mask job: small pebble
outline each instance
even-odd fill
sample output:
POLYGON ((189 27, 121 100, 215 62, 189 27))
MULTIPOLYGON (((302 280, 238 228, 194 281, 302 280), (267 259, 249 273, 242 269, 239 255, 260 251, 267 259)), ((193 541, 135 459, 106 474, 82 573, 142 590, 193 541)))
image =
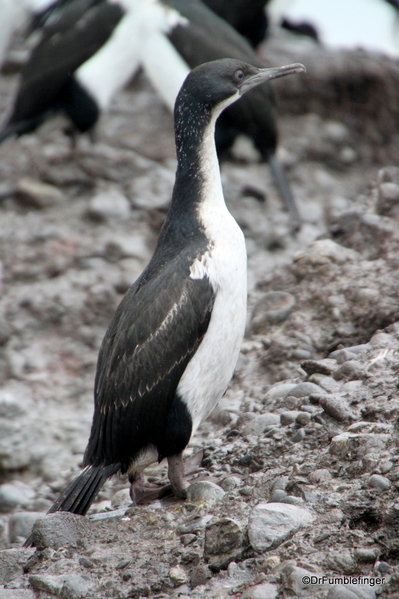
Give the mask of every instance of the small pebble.
POLYGON ((302 428, 300 428, 295 434, 292 438, 293 443, 297 443, 301 441, 305 438, 306 434, 306 431, 302 428))
POLYGON ((296 397, 300 398, 309 396, 312 393, 319 393, 322 391, 318 385, 311 382, 304 382, 298 384, 290 390, 290 395, 296 397))
POLYGON ((317 469, 310 473, 309 473, 308 477, 310 481, 314 484, 322 484, 328 482, 332 479, 332 476, 330 472, 326 469, 317 469))
POLYGON ((225 491, 218 485, 212 482, 204 481, 195 481, 188 487, 187 492, 187 501, 194 504, 201 505, 205 504, 208 505, 212 504, 218 501, 225 495, 225 491))
POLYGON ((188 575, 187 574, 183 568, 179 565, 170 568, 169 572, 169 576, 174 586, 180 586, 187 583, 189 579, 188 575))
POLYGON ((314 520, 314 516, 308 509, 294 505, 282 503, 259 503, 252 511, 250 515, 248 529, 248 534, 251 546, 256 551, 262 552, 274 547, 276 547, 304 526, 311 524, 314 520))
POLYGON ((15 198, 22 203, 37 209, 43 209, 54 205, 66 200, 64 195, 57 187, 29 178, 23 178, 18 183, 15 192, 15 198))
POLYGON ((271 291, 267 293, 258 301, 253 310, 251 322, 251 331, 256 334, 268 333, 270 329, 270 326, 286 320, 293 310, 296 302, 295 297, 290 293, 279 291, 271 291))
POLYGON ((74 574, 72 575, 68 575, 64 583, 61 591, 61 595, 62 599, 83 599, 87 597, 93 585, 91 581, 78 574, 74 574))
POLYGON ((194 534, 185 534, 180 536, 180 541, 184 546, 188 546, 189 545, 197 539, 197 536, 194 534))
POLYGON ((382 475, 374 474, 370 477, 369 482, 369 486, 374 488, 378 488, 382 490, 388 490, 391 486, 391 481, 382 475))
POLYGON ((327 414, 336 420, 340 422, 351 420, 354 418, 353 414, 346 400, 338 395, 332 394, 328 396, 324 395, 319 398, 319 404, 327 414))
POLYGON ((205 533, 204 556, 213 569, 218 569, 226 566, 232 561, 241 556, 243 549, 244 534, 240 523, 230 518, 216 518, 207 524, 205 533))
POLYGON ((116 188, 110 186, 109 188, 99 191, 89 202, 87 210, 88 215, 94 220, 103 221, 115 218, 125 219, 130 215, 130 204, 127 198, 116 188))
POLYGON ((236 476, 229 476, 225 478, 220 482, 220 485, 226 493, 227 492, 231 491, 234 489, 240 486, 242 482, 241 479, 236 476))
POLYGON ((374 548, 358 548, 354 550, 354 556, 357 561, 367 563, 374 563, 377 557, 379 552, 378 549, 374 548))
POLYGON ((29 499, 26 492, 17 485, 10 483, 6 483, 1 485, 0 486, 0 512, 4 513, 11 512, 15 508, 19 506, 25 506, 29 503, 29 499))
POLYGON ((198 565, 191 571, 190 576, 190 585, 193 589, 197 586, 205 584, 211 577, 211 573, 208 567, 204 565, 198 565))
POLYGON ((296 418, 296 422, 301 425, 304 426, 308 424, 310 422, 311 418, 311 414, 307 412, 303 412, 301 411, 297 414, 296 418))
POLYGON ((281 424, 282 426, 286 426, 291 424, 294 423, 297 417, 300 413, 300 412, 296 410, 292 410, 290 411, 286 411, 281 413, 280 416, 281 424))
POLYGON ((282 502, 287 495, 287 492, 282 489, 275 489, 270 499, 270 502, 282 502))
POLYGON ((38 512, 17 512, 10 517, 9 522, 9 539, 12 544, 17 541, 21 538, 27 538, 31 531, 33 526, 38 518, 42 518, 45 514, 38 512))

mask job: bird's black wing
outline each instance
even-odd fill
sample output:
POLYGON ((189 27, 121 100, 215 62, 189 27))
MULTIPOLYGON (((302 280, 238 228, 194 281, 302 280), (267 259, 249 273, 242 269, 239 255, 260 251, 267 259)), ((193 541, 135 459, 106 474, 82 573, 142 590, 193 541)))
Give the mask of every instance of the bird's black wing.
POLYGON ((262 66, 249 44, 237 31, 210 9, 198 0, 162 0, 190 21, 186 25, 177 25, 167 36, 192 69, 202 63, 223 58, 235 58, 257 66, 262 66))
POLYGON ((204 337, 208 327, 215 297, 215 292, 208 278, 196 279, 189 278, 192 259, 187 259, 182 271, 181 256, 162 266, 154 276, 148 277, 147 270, 123 299, 105 335, 99 355, 95 385, 95 408, 91 434, 85 456, 85 464, 102 465, 121 463, 122 472, 126 471, 130 463, 142 448, 151 443, 156 446, 164 432, 167 414, 184 370, 204 337))
POLYGON ((51 35, 44 35, 42 39, 33 50, 30 57, 21 74, 20 86, 16 97, 12 114, 8 124, 19 122, 33 117, 49 108, 68 79, 78 67, 91 57, 108 39, 125 12, 118 4, 103 2, 90 8, 70 27, 57 30, 53 27, 51 35))

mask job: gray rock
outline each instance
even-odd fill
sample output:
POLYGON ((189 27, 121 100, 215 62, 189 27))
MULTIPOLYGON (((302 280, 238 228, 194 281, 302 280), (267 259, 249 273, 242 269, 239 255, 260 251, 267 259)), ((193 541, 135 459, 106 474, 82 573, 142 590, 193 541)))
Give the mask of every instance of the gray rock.
POLYGON ((281 425, 284 426, 290 425, 296 421, 296 419, 300 412, 297 410, 292 410, 288 411, 285 411, 280 414, 281 425))
POLYGON ((112 219, 126 219, 130 214, 130 204, 128 200, 117 188, 110 186, 109 188, 99 191, 89 202, 87 212, 90 217, 95 220, 104 221, 112 219))
POLYGON ((292 438, 293 443, 297 443, 301 441, 305 438, 306 434, 306 431, 302 428, 300 428, 295 434, 292 438))
POLYGON ((300 410, 296 417, 296 422, 302 426, 305 426, 310 422, 311 418, 311 414, 307 412, 301 411, 300 410))
POLYGON ((343 364, 344 362, 356 359, 357 356, 355 352, 352 352, 347 349, 339 349, 341 350, 336 350, 333 352, 329 354, 329 358, 336 360, 338 364, 343 364))
POLYGON ((36 594, 32 590, 26 589, 19 589, 5 588, 0 589, 1 593, 1 599, 36 599, 36 594))
POLYGON ((374 563, 379 555, 379 549, 371 547, 366 547, 362 548, 358 548, 354 550, 354 556, 357 561, 363 563, 374 563))
POLYGON ((314 518, 313 514, 307 509, 293 505, 280 503, 270 503, 264 504, 260 503, 252 510, 249 521, 248 532, 250 544, 254 550, 261 552, 279 545, 285 540, 290 537, 303 527, 313 522, 314 518))
POLYGON ((314 484, 322 484, 331 481, 332 477, 331 473, 326 469, 318 469, 316 470, 311 472, 308 476, 309 480, 314 484))
POLYGON ((137 176, 133 177, 130 185, 130 189, 132 197, 133 205, 139 208, 150 209, 156 209, 168 207, 171 199, 174 182, 174 173, 167 169, 154 163, 151 173, 150 179, 147 174, 143 176, 137 176))
POLYGON ((340 574, 349 575, 353 574, 357 571, 358 567, 350 551, 343 549, 339 551, 332 550, 328 555, 326 562, 327 568, 331 570, 340 574))
POLYGON ((193 534, 182 534, 180 538, 180 542, 185 546, 187 546, 193 542, 197 539, 197 535, 193 534))
POLYGON ((399 186, 397 183, 389 182, 381 183, 378 190, 378 197, 377 201, 376 208, 377 213, 383 216, 396 216, 399 212, 399 186))
POLYGON ((32 588, 36 591, 40 593, 48 593, 52 595, 60 596, 65 580, 65 575, 34 574, 29 576, 29 582, 32 588))
POLYGON ((189 579, 189 577, 185 570, 179 565, 178 565, 171 568, 170 567, 169 573, 169 577, 175 587, 180 586, 187 583, 189 579))
POLYGON ((321 575, 291 564, 282 565, 283 586, 293 592, 295 597, 301 597, 304 599, 316 597, 316 593, 323 587, 317 583, 320 576, 321 575), (308 594, 310 590, 312 594, 308 594))
POLYGON ((298 385, 291 383, 278 383, 268 390, 265 397, 265 402, 274 400, 286 397, 287 395, 291 395, 290 391, 298 385))
POLYGON ((300 383, 290 390, 289 395, 299 398, 306 397, 314 393, 321 393, 320 387, 316 384, 309 382, 300 383))
POLYGON ((330 588, 326 599, 375 599, 376 595, 375 588, 377 587, 371 587, 367 585, 344 585, 338 584, 330 588))
POLYGON ((339 422, 343 422, 354 419, 354 416, 346 400, 338 395, 330 394, 332 395, 324 395, 320 396, 319 400, 319 404, 327 414, 339 422))
POLYGON ((68 575, 62 587, 60 595, 62 599, 83 599, 88 596, 93 586, 93 583, 79 574, 73 575, 68 575))
POLYGON ((193 589, 197 586, 205 584, 211 577, 210 571, 208 567, 201 564, 192 569, 190 573, 190 585, 193 589))
POLYGON ((233 475, 225 478, 220 482, 220 485, 226 493, 238 487, 242 484, 242 480, 238 477, 233 475))
POLYGON ((273 503, 283 502, 284 498, 288 496, 287 492, 282 489, 275 489, 272 494, 271 499, 270 497, 270 502, 273 503))
POLYGON ((65 201, 65 196, 59 189, 54 186, 35 180, 27 178, 23 178, 18 183, 15 192, 15 196, 17 200, 26 205, 38 209, 43 209, 61 202, 65 201))
POLYGON ((35 523, 38 519, 43 517, 43 513, 39 512, 29 512, 18 512, 12 515, 9 520, 9 539, 12 544, 17 541, 21 538, 27 538, 29 535, 35 523))
POLYGON ((266 427, 280 424, 280 419, 279 415, 272 413, 265 413, 258 415, 253 419, 248 422, 242 429, 242 436, 251 435, 255 435, 259 436, 265 429, 266 427))
POLYGON ((357 380, 362 378, 364 374, 364 367, 362 363, 357 360, 352 360, 344 362, 333 374, 335 380, 357 380))
POLYGON ((11 511, 15 508, 19 506, 25 506, 29 503, 30 499, 27 494, 27 489, 20 487, 22 486, 17 484, 11 483, 6 483, 0 486, 0 512, 7 513, 11 511))
POLYGON ((329 448, 331 453, 338 456, 343 459, 352 459, 361 458, 370 452, 378 453, 386 448, 390 438, 389 434, 361 433, 358 434, 350 432, 345 432, 335 436, 332 440, 329 448))
POLYGON ((242 599, 276 599, 278 592, 278 586, 268 582, 264 582, 266 583, 259 584, 250 588, 246 590, 242 596, 242 599))
POLYGON ((254 334, 262 334, 267 333, 272 325, 286 320, 294 308, 296 300, 292 294, 280 291, 272 291, 265 294, 256 304, 253 310, 251 321, 251 329, 254 334))
POLYGON ((48 547, 55 549, 66 546, 70 544, 76 544, 83 539, 89 539, 94 526, 89 519, 81 516, 66 512, 55 512, 39 518, 35 523, 33 528, 31 537, 33 545, 40 549, 44 549, 48 547))
POLYGON ((5 584, 12 580, 18 576, 23 574, 23 566, 32 554, 34 550, 30 549, 17 548, 13 549, 7 549, 0 552, 0 584, 5 584))
POLYGON ((241 524, 231 518, 224 518, 220 519, 212 520, 206 526, 205 534, 204 557, 208 562, 211 568, 215 569, 219 569, 228 565, 228 563, 241 556, 243 550, 244 536, 241 524))
POLYGON ((285 490, 289 481, 289 477, 287 476, 280 476, 273 480, 272 488, 273 490, 280 489, 285 490))
POLYGON ((357 354, 362 354, 366 352, 371 349, 372 349, 372 347, 370 343, 365 343, 367 344, 362 344, 345 348, 346 351, 357 354))
POLYGON ((318 373, 324 375, 329 376, 336 370, 337 366, 336 361, 331 359, 325 359, 321 360, 306 360, 301 363, 301 368, 309 375, 313 375, 311 374, 318 373))
POLYGON ((189 534, 199 532, 205 528, 208 522, 212 519, 212 515, 209 514, 199 518, 195 518, 191 520, 186 523, 181 525, 177 529, 178 534, 189 534))
MULTIPOLYGON (((340 388, 340 383, 333 378, 329 376, 325 376, 321 374, 315 373, 309 377, 309 381, 316 384, 324 390, 330 393, 337 392, 340 388)), ((320 394, 320 389, 319 392, 320 394)))
POLYGON ((391 483, 389 479, 381 475, 375 474, 373 474, 370 478, 368 483, 370 487, 382 489, 380 490, 387 490, 391 487, 391 483))
POLYGON ((281 501, 281 503, 284 503, 294 505, 300 505, 304 503, 304 500, 300 497, 298 497, 290 495, 286 495, 281 501))
POLYGON ((225 495, 225 491, 218 485, 214 483, 206 481, 195 481, 188 487, 187 492, 187 501, 199 505, 210 505, 217 502, 225 495))

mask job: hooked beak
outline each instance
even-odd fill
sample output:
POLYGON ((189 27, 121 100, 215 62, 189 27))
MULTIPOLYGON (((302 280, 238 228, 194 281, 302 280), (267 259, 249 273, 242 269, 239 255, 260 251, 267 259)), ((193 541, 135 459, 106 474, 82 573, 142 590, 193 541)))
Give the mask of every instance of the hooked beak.
POLYGON ((297 73, 306 72, 306 69, 304 65, 300 63, 295 63, 293 64, 271 68, 259 68, 257 73, 245 80, 239 88, 239 92, 240 96, 262 83, 269 80, 285 76, 290 74, 297 73))

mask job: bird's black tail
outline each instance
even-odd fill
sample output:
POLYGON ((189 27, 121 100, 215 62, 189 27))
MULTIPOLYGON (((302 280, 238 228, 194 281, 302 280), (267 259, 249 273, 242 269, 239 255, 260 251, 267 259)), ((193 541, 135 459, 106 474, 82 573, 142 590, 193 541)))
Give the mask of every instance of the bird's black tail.
POLYGON ((100 489, 106 480, 114 474, 120 469, 120 464, 114 464, 107 466, 88 466, 72 481, 55 502, 48 512, 51 513, 58 511, 65 511, 81 515, 85 515, 90 507, 100 489))

